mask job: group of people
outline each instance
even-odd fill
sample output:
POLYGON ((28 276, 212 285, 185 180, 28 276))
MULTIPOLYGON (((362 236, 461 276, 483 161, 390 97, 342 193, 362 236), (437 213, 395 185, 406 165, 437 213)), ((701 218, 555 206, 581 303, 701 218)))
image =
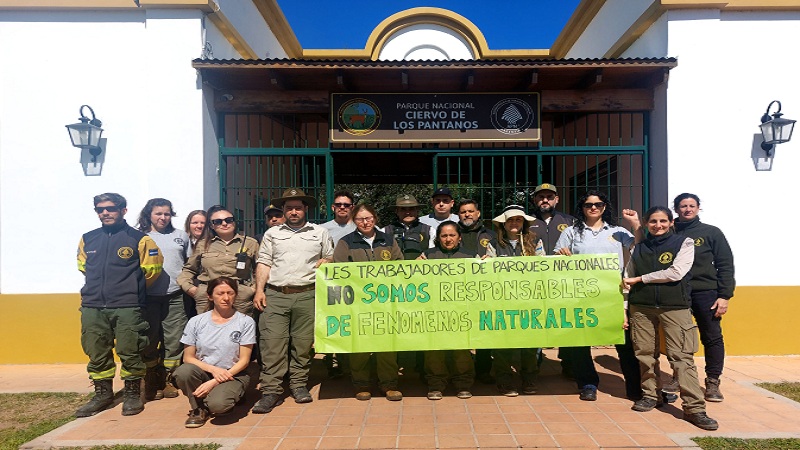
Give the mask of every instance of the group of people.
MULTIPOLYGON (((283 402, 283 381, 288 373, 288 386, 296 403, 313 402, 307 385, 313 347, 315 274, 321 264, 416 259, 478 258, 615 253, 624 271, 619 276, 625 297, 625 344, 616 345, 628 397, 634 402, 631 409, 644 412, 661 405, 670 393, 681 393, 685 420, 710 431, 719 425, 705 413, 705 401, 723 401, 718 385, 725 357, 720 321, 734 292, 733 256, 720 229, 699 222, 699 197, 684 193, 674 199, 675 221, 668 207, 651 207, 640 220, 635 210, 622 210, 625 227, 617 225, 617 215, 605 193, 590 190, 578 199, 573 217, 556 210, 559 199, 555 185, 542 184, 533 191, 531 216, 522 205, 509 205, 492 220, 493 230, 485 227, 477 201, 466 198, 457 204, 449 187, 437 188, 431 197, 432 214, 420 217, 420 205, 412 194, 396 198, 396 217, 382 229, 374 207, 357 203, 351 192, 335 192, 332 204, 333 220, 318 226, 308 221, 308 210, 317 206, 316 200, 298 188, 288 189, 265 210, 268 230, 256 239, 239 233, 234 214, 220 205, 188 214, 184 230, 175 229, 170 220, 176 215, 169 200, 158 198, 146 202, 135 230, 125 222, 126 200, 118 194, 100 194, 93 201, 103 227, 85 234, 79 243, 78 264, 86 276, 81 305, 82 345, 90 361, 87 368, 95 387, 95 396, 75 413, 81 418, 98 413, 113 403, 114 348, 122 361, 121 376, 125 383, 122 415, 134 415, 144 410, 139 388, 143 377, 146 401, 178 396, 178 389, 188 396, 191 408, 186 427, 200 427, 213 415, 224 415, 240 400, 249 382, 246 370, 254 356, 259 362, 261 397, 251 411, 257 414, 268 413, 283 402), (701 389, 693 357, 696 348, 695 316, 706 353, 706 391, 701 389), (673 371, 673 381, 662 386, 658 365, 661 335, 666 339, 665 353, 673 371)), ((449 382, 459 398, 469 398, 474 380, 496 384, 501 395, 536 394, 540 348, 427 351, 415 353, 416 367, 427 383, 429 400, 440 400, 449 382), (520 373, 521 383, 515 384, 513 372, 520 373)), ((357 400, 369 400, 373 394, 370 377, 374 360, 380 391, 390 401, 402 400, 397 353, 335 355, 328 366, 348 367, 357 400)), ((576 380, 581 400, 596 401, 599 379, 589 347, 572 347, 559 349, 563 372, 576 380)))

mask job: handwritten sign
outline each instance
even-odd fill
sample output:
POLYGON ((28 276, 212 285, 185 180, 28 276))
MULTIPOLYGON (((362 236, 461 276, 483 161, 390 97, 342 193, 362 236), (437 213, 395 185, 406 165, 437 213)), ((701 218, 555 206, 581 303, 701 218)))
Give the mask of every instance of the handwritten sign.
POLYGON ((617 254, 565 256, 409 261, 334 263, 322 265, 317 271, 316 292, 315 346, 318 352, 337 353, 447 349, 558 347, 619 344, 623 342, 623 299, 620 289, 620 268, 617 254))

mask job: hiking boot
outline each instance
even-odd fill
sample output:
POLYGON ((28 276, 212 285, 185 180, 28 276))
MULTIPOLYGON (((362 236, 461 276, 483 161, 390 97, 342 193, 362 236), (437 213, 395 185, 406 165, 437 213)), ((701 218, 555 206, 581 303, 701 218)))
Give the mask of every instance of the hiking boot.
POLYGON ((585 385, 581 390, 579 396, 580 400, 587 401, 597 401, 597 387, 593 385, 585 385))
POLYGON ((718 429, 718 422, 715 420, 707 416, 706 412, 690 413, 684 412, 683 419, 702 429, 712 431, 718 429))
POLYGON ((499 392, 503 395, 509 397, 515 397, 519 395, 518 391, 512 387, 507 385, 498 385, 497 387, 499 392))
POLYGON ((123 400, 122 415, 127 416, 138 414, 144 410, 144 405, 141 398, 141 379, 136 379, 134 380, 125 380, 124 389, 123 400))
POLYGON ((296 403, 309 403, 313 401, 313 399, 310 393, 306 387, 301 387, 292 389, 292 395, 294 398, 296 403))
POLYGON ((457 392, 457 398, 462 399, 468 399, 472 397, 473 396, 471 392, 468 390, 462 390, 457 392))
POLYGON ((84 417, 89 417, 103 411, 113 403, 113 379, 105 379, 101 380, 93 380, 95 394, 93 398, 89 400, 86 404, 77 409, 75 416, 79 418, 84 417))
POLYGON ((440 400, 444 397, 441 391, 437 391, 436 390, 432 391, 429 391, 426 397, 430 400, 440 400))
POLYGON ((676 402, 678 398, 678 395, 674 393, 661 392, 661 396, 663 403, 670 404, 676 402))
POLYGON ((163 388, 162 386, 163 382, 160 378, 160 373, 158 372, 156 366, 147 370, 144 379, 144 396, 147 401, 159 400, 164 398, 163 388))
POLYGON ((197 428, 203 426, 209 418, 210 414, 208 410, 203 407, 189 411, 189 416, 185 422, 185 428, 197 428))
POLYGON ((706 378, 705 381, 706 390, 705 393, 705 400, 711 402, 723 402, 724 398, 719 388, 720 382, 719 378, 706 378))
POLYGON ((678 394, 680 391, 679 385, 677 377, 673 376, 670 382, 664 385, 661 390, 666 393, 674 394, 678 394))
POLYGON ((179 396, 180 390, 173 384, 172 373, 168 373, 166 377, 165 384, 163 391, 163 398, 175 398, 179 396))
POLYGON ((283 399, 278 394, 270 393, 271 394, 264 393, 261 398, 254 406, 251 411, 252 413, 257 414, 265 414, 270 412, 277 406, 283 403, 283 399))
POLYGON ((357 391, 355 397, 356 399, 362 401, 366 401, 371 399, 371 393, 369 388, 357 388, 356 391, 357 391))
POLYGON ((387 400, 392 401, 398 401, 402 400, 403 396, 403 395, 400 391, 391 389, 385 391, 385 396, 387 400))
POLYGON ((644 397, 639 400, 635 402, 631 408, 632 410, 640 412, 646 412, 650 411, 655 408, 663 405, 662 401, 654 399, 648 397, 644 397))
POLYGON ((531 380, 531 381, 524 382, 522 387, 521 392, 524 395, 533 395, 537 393, 538 391, 538 386, 536 382, 536 381, 531 380))

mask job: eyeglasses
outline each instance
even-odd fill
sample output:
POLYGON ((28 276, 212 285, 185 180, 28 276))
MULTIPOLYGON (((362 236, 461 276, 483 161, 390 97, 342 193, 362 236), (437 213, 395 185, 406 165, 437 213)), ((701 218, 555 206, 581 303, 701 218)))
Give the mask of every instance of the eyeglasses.
POLYGON ((374 216, 369 216, 371 217, 364 217, 356 218, 355 217, 354 222, 361 223, 367 223, 374 222, 375 219, 374 216))
POLYGON ((235 218, 232 216, 231 216, 221 219, 212 219, 211 222, 214 226, 218 226, 222 224, 223 222, 227 224, 230 224, 235 222, 235 218))
POLYGON ((584 203, 583 206, 584 209, 590 209, 593 207, 600 209, 604 207, 606 203, 602 202, 596 202, 594 203, 584 203))
POLYGON ((353 204, 351 203, 333 203, 333 206, 340 208, 349 208, 353 206, 353 204))
POLYGON ((94 211, 98 214, 100 214, 106 211, 110 213, 116 213, 120 211, 122 209, 118 206, 105 206, 103 207, 94 207, 94 211))

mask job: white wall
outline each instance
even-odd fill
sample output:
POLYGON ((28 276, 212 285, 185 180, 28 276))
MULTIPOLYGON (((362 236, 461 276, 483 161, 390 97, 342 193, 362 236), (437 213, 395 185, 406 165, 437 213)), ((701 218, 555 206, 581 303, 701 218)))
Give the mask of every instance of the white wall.
POLYGON ((567 53, 566 58, 601 58, 640 16, 650 5, 650 0, 610 0, 605 2, 590 24, 567 53))
POLYGON ((800 250, 800 242, 793 237, 800 215, 799 210, 790 204, 797 189, 798 169, 800 165, 800 130, 791 142, 777 146, 772 171, 755 172, 751 155, 752 146, 760 144, 759 119, 771 100, 781 100, 786 119, 800 119, 800 85, 797 79, 800 63, 791 50, 800 40, 800 12, 749 12, 686 11, 669 13, 669 55, 678 57, 678 67, 671 71, 668 92, 669 160, 669 199, 682 192, 693 192, 701 198, 701 219, 722 229, 733 246, 738 285, 798 285, 796 256, 800 250))
POLYGON ((462 36, 450 29, 439 25, 429 24, 418 24, 404 28, 387 39, 379 54, 378 60, 471 60, 475 59, 469 44, 462 36))
MULTIPOLYGON (((286 58, 287 54, 282 48, 260 13, 252 1, 234 0, 216 0, 221 10, 256 54, 258 58, 286 58)), ((220 59, 224 56, 218 56, 215 51, 215 58, 220 59)))
POLYGON ((104 192, 118 192, 128 199, 128 223, 133 224, 147 198, 164 197, 172 200, 179 215, 175 224, 181 226, 187 211, 203 207, 203 134, 202 97, 191 62, 201 51, 201 12, 186 10, 141 10, 126 12, 0 12, 0 115, 0 294, 77 292, 84 281, 76 268, 76 247, 82 234, 100 225, 93 211, 92 196, 104 192), (91 105, 102 122, 109 145, 101 177, 85 177, 79 163, 79 150, 71 146, 65 125, 76 122, 81 104, 91 105))

